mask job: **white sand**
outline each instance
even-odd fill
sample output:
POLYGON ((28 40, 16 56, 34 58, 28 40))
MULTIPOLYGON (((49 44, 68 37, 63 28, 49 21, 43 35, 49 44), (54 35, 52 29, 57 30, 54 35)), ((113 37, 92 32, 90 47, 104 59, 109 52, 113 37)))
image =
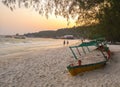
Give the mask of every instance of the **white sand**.
POLYGON ((68 47, 57 47, 46 49, 39 49, 39 47, 33 48, 29 50, 28 49, 24 49, 24 51, 20 52, 16 52, 11 54, 5 55, 1 55, 0 58, 0 87, 120 87, 120 46, 118 45, 111 45, 110 48, 113 52, 115 52, 113 57, 112 58, 107 64, 105 68, 99 69, 81 74, 74 77, 71 76, 67 70, 66 67, 70 62, 72 60, 72 55, 68 47))

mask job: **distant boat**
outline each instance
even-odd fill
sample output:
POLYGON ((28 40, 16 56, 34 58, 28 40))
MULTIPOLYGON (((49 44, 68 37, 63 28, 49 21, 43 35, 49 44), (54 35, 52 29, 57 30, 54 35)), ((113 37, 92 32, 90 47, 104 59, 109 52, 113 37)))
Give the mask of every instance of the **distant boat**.
POLYGON ((17 35, 19 36, 14 36, 15 39, 26 39, 26 37, 22 35, 17 35))
POLYGON ((13 38, 13 36, 11 35, 5 35, 5 38, 13 38))
POLYGON ((65 35, 61 38, 66 39, 74 39, 74 36, 72 35, 65 35))

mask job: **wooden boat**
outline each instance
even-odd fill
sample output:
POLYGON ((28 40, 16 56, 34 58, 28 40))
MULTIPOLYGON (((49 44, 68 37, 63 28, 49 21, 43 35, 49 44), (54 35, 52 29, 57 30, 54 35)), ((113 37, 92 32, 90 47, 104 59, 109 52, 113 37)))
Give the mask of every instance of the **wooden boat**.
MULTIPOLYGON (((102 54, 105 59, 106 60, 94 63, 90 64, 92 63, 84 65, 79 64, 77 65, 74 65, 76 66, 69 64, 71 65, 67 66, 67 68, 71 75, 74 76, 80 73, 93 70, 101 68, 105 66, 107 61, 108 61, 109 58, 106 58, 108 57, 104 54, 103 49, 103 48, 98 50, 100 51, 101 55, 102 54)), ((104 47, 106 45, 105 41, 102 39, 98 39, 100 40, 96 40, 88 42, 84 42, 81 44, 77 46, 73 46, 69 47, 75 59, 78 60, 78 59, 75 52, 72 50, 76 48, 80 56, 81 56, 81 54, 78 49, 78 47, 81 47, 83 50, 84 54, 86 54, 87 55, 84 49, 83 48, 83 47, 87 47, 87 48, 90 53, 88 46, 94 46, 98 48, 101 46, 103 46, 104 48, 107 48, 105 47, 104 47)), ((108 48, 106 52, 109 50, 108 48)), ((110 58, 110 55, 108 55, 109 56, 110 58)))
POLYGON ((72 65, 67 66, 67 68, 71 75, 74 76, 80 73, 93 70, 101 68, 105 66, 107 61, 103 61, 101 62, 95 63, 84 65, 70 66, 72 65))

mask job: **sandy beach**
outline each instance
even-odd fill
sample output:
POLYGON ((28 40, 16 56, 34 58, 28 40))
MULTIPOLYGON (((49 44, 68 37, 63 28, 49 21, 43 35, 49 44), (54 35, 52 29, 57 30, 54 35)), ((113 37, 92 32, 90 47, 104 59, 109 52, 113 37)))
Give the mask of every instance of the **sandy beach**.
POLYGON ((74 76, 71 76, 66 68, 70 62, 72 60, 73 60, 71 52, 68 47, 69 46, 55 46, 51 48, 44 49, 40 49, 42 48, 38 46, 36 47, 32 47, 29 51, 28 49, 24 49, 24 51, 15 52, 8 54, 0 55, 0 87, 120 87, 120 45, 110 45, 109 47, 114 54, 111 59, 104 68, 95 70, 93 71, 83 73, 73 77, 74 76))

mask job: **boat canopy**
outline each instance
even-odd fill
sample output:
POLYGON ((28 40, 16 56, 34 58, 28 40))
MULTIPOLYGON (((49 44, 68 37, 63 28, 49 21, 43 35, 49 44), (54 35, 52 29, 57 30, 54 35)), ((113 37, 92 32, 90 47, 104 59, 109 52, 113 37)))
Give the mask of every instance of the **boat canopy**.
POLYGON ((83 47, 93 46, 97 46, 98 44, 99 43, 95 41, 91 41, 89 42, 84 42, 77 46, 70 46, 70 48, 83 47))
POLYGON ((78 45, 79 47, 90 46, 97 46, 97 42, 95 41, 91 41, 89 42, 83 42, 82 44, 78 45))
MULTIPOLYGON (((85 54, 86 54, 86 50, 83 48, 86 47, 89 53, 90 51, 88 47, 90 46, 94 46, 98 47, 102 45, 105 46, 106 46, 106 43, 105 38, 98 38, 96 39, 95 39, 91 41, 87 42, 83 42, 79 45, 75 46, 71 46, 69 47, 72 52, 72 54, 73 54, 75 59, 78 59, 76 55, 76 52, 74 52, 73 48, 77 48, 76 49, 78 52, 81 57, 81 54, 78 48, 81 47, 84 53, 85 54)), ((105 57, 105 54, 100 50, 104 57, 105 57)))
POLYGON ((95 46, 99 46, 97 45, 104 43, 105 46, 106 42, 105 44, 105 38, 98 38, 96 39, 88 42, 84 42, 77 46, 72 46, 69 48, 82 47, 95 46))

